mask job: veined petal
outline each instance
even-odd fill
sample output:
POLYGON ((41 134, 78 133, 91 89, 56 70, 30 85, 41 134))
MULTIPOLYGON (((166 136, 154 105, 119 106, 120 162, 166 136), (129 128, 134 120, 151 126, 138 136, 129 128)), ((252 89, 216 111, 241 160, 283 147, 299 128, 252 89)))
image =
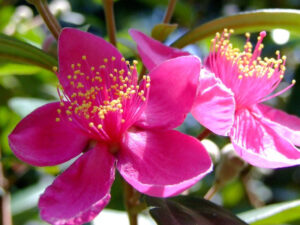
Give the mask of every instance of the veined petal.
POLYGON ((96 72, 97 70, 102 76, 104 72, 107 77, 115 68, 119 71, 123 69, 126 76, 127 74, 127 68, 125 60, 121 60, 122 56, 120 52, 112 45, 101 38, 87 32, 84 32, 77 29, 69 28, 64 28, 59 36, 58 45, 59 67, 59 79, 65 91, 71 96, 75 87, 71 83, 70 77, 76 81, 82 79, 81 83, 86 87, 83 88, 87 89, 90 81, 93 77, 98 76, 96 72), (87 76, 89 77, 89 81, 85 81, 87 76), (76 79, 72 78, 76 75, 76 79))
POLYGON ((164 61, 170 59, 175 58, 180 56, 184 56, 191 55, 187 52, 185 52, 181 50, 170 47, 169 47, 154 39, 137 30, 133 29, 130 29, 129 32, 132 37, 136 43, 139 54, 141 57, 144 64, 148 70, 150 70, 164 61))
POLYGON ((269 168, 275 168, 286 167, 300 164, 300 151, 289 141, 284 137, 283 137, 270 127, 269 124, 264 122, 260 115, 255 114, 255 112, 252 112, 247 109, 243 109, 236 112, 235 124, 232 130, 231 136, 231 140, 234 147, 238 154, 246 161, 255 166, 269 168))
POLYGON ((66 120, 62 120, 56 123, 56 118, 58 115, 57 110, 59 107, 59 102, 47 104, 35 110, 21 121, 12 132, 9 136, 9 143, 12 150, 18 158, 30 164, 38 166, 48 166, 62 163, 74 157, 83 151, 88 142, 88 137, 66 120))
POLYGON ((211 159, 205 149, 199 141, 194 138, 174 130, 167 131, 146 131, 128 132, 123 143, 122 148, 118 157, 117 168, 126 181, 139 191, 152 196, 165 197, 176 195, 188 188, 194 184, 211 171, 212 167, 211 159))
POLYGON ((195 99, 199 75, 200 73, 200 61, 197 57, 191 56, 183 56, 177 58, 165 61, 151 71, 150 70, 151 84, 147 105, 139 121, 137 121, 136 125, 146 128, 173 128, 179 126, 184 120, 187 114, 190 110, 195 99))
POLYGON ((258 104, 257 106, 258 110, 260 110, 266 123, 268 123, 270 127, 271 127, 279 134, 289 140, 294 144, 298 146, 300 146, 300 118, 296 116, 287 114, 283 111, 279 110, 263 104, 258 104))
POLYGON ((91 221, 108 203, 110 199, 110 189, 114 179, 114 164, 115 160, 114 156, 109 153, 107 147, 102 144, 98 144, 95 148, 90 150, 83 155, 64 172, 56 178, 52 185, 48 187, 40 199, 39 204, 42 219, 54 225, 69 225, 82 224, 91 221))
POLYGON ((214 74, 205 69, 201 69, 197 96, 191 112, 198 122, 213 132, 219 135, 228 135, 233 125, 234 119, 235 107, 235 103, 234 96, 231 90, 226 87, 214 74))

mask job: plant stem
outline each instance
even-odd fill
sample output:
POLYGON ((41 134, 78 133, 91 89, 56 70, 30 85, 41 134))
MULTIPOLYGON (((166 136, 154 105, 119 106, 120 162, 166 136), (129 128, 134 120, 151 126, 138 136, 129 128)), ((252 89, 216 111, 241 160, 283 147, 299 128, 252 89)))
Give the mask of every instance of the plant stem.
POLYGON ((115 22, 114 13, 113 4, 113 0, 103 0, 104 12, 105 12, 106 24, 108 34, 110 42, 111 42, 115 47, 117 42, 116 39, 116 33, 115 22))
POLYGON ((48 28, 52 34, 57 40, 58 38, 61 30, 61 26, 60 25, 56 19, 52 14, 50 11, 46 0, 26 0, 30 3, 34 5, 43 19, 48 28))
POLYGON ((205 128, 197 137, 197 139, 201 141, 202 140, 207 137, 212 133, 211 131, 205 128))
POLYGON ((176 2, 176 0, 169 0, 168 7, 164 16, 163 23, 169 23, 173 14, 175 8, 176 2))
POLYGON ((3 166, 1 162, 1 147, 0 149, 0 188, 1 188, 3 193, 0 193, 0 224, 5 225, 12 225, 11 207, 10 204, 10 194, 8 190, 8 183, 4 175, 4 171, 3 166))
POLYGON ((136 209, 140 204, 139 200, 140 194, 139 192, 138 192, 134 189, 124 180, 124 201, 128 216, 130 224, 131 225, 138 225, 138 219, 137 221, 138 215, 138 213, 136 209))
POLYGON ((208 190, 209 191, 205 194, 204 199, 209 200, 219 191, 219 187, 216 183, 208 190))

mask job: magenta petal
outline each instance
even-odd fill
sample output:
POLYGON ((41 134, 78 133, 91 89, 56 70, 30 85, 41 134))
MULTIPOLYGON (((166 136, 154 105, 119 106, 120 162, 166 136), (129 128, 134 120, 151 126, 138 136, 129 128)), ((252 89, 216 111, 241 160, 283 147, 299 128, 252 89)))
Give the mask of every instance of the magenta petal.
POLYGON ((130 29, 129 32, 132 37, 137 44, 137 48, 140 56, 141 56, 143 62, 147 69, 149 70, 153 69, 153 68, 166 60, 174 58, 181 56, 184 56, 191 55, 187 52, 181 51, 181 50, 170 47, 167 46, 156 40, 149 37, 143 33, 139 31, 134 29, 130 29))
POLYGON ((261 112, 264 119, 266 119, 266 122, 269 122, 269 126, 270 126, 279 134, 289 140, 294 144, 298 146, 300 146, 300 118, 296 116, 292 115, 290 115, 282 111, 263 104, 258 104, 257 107, 261 112))
POLYGON ((230 130, 232 127, 234 120, 235 106, 235 102, 233 94, 222 82, 206 69, 201 69, 197 96, 191 112, 198 122, 213 132, 219 135, 228 135, 230 130))
POLYGON ((58 43, 59 67, 59 78, 60 82, 66 91, 70 94, 73 88, 67 75, 73 75, 75 70, 79 70, 87 76, 95 76, 93 72, 91 71, 91 67, 95 67, 95 71, 98 70, 100 65, 106 65, 106 73, 109 74, 115 68, 119 70, 124 69, 126 75, 127 68, 125 62, 121 61, 122 56, 120 52, 112 45, 101 38, 86 32, 71 28, 64 28, 61 33, 59 37, 58 43), (112 63, 111 59, 112 57, 116 57, 112 63), (106 63, 104 62, 104 58, 109 61, 106 63), (85 55, 86 60, 81 59, 85 55), (78 68, 78 62, 81 65, 78 68), (72 68, 72 64, 74 64, 74 69, 72 68))
POLYGON ((64 172, 56 178, 52 185, 48 187, 40 199, 39 204, 42 219, 54 225, 69 225, 82 224, 91 221, 108 203, 110 199, 110 189, 114 179, 114 173, 115 169, 114 164, 115 160, 114 156, 109 153, 107 147, 102 144, 98 144, 95 148, 90 150, 83 155, 64 172))
POLYGON ((165 61, 150 72, 151 82, 150 91, 147 105, 140 119, 136 125, 151 128, 173 128, 179 126, 184 120, 191 108, 195 98, 200 70, 200 63, 199 59, 193 56, 184 56, 165 61))
POLYGON ((180 193, 194 184, 212 170, 212 164, 210 158, 205 149, 199 141, 194 138, 174 130, 167 131, 150 131, 128 132, 118 158, 117 167, 119 171, 126 181, 139 191, 152 196, 165 197, 175 195, 180 193))
POLYGON ((56 122, 56 118, 58 115, 57 110, 59 107, 59 102, 47 104, 35 110, 21 121, 12 132, 9 136, 9 143, 12 150, 19 159, 33 165, 40 166, 46 166, 55 165, 66 161, 78 155, 84 149, 88 142, 88 137, 86 136, 72 125, 72 123, 62 119, 60 122, 56 122))
POLYGON ((265 123, 261 116, 257 114, 246 109, 236 111, 236 118, 234 126, 232 130, 231 136, 231 140, 234 147, 238 154, 246 161, 255 166, 269 168, 275 168, 286 167, 300 164, 300 151, 289 141, 283 137, 270 127, 268 123, 265 123))

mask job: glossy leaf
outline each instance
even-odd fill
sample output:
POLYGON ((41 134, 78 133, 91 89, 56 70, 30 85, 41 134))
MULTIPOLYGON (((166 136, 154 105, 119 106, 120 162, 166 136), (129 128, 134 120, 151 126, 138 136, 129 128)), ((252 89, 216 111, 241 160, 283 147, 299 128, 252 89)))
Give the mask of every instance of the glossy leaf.
POLYGON ((170 199, 166 199, 154 198, 146 196, 145 198, 147 203, 150 207, 150 215, 154 218, 158 225, 205 225, 203 224, 212 225, 246 225, 246 223, 241 220, 237 217, 228 211, 217 205, 209 201, 199 198, 187 196, 181 196, 176 198, 170 199))
POLYGON ((8 64, 4 64, 0 65, 0 76, 13 75, 30 75, 35 74, 41 71, 42 70, 41 68, 36 66, 23 64, 19 64, 7 63, 8 64))
POLYGON ((216 19, 201 25, 190 31, 176 41, 176 42, 171 45, 178 48, 181 48, 187 45, 212 36, 217 32, 221 31, 225 28, 231 28, 235 30, 235 33, 254 32, 258 32, 262 30, 270 30, 276 28, 282 28, 287 29, 296 33, 300 34, 300 10, 286 9, 264 9, 262 10, 258 10, 245 12, 234 15, 224 17, 216 19))
POLYGON ((30 64, 38 66, 52 71, 53 66, 57 66, 57 60, 51 56, 39 49, 31 45, 6 35, 2 34, 0 34, 0 60, 3 59, 8 60, 14 62, 30 64))
POLYGON ((270 205, 260 208, 241 213, 238 216, 245 221, 252 225, 268 225, 285 224, 292 221, 299 220, 300 220, 300 200, 295 200, 297 201, 292 201, 270 205))
POLYGON ((165 41, 168 36, 173 32, 175 31, 175 29, 179 26, 176 24, 168 24, 162 23, 164 24, 158 24, 152 29, 151 36, 155 39, 161 41, 165 41))

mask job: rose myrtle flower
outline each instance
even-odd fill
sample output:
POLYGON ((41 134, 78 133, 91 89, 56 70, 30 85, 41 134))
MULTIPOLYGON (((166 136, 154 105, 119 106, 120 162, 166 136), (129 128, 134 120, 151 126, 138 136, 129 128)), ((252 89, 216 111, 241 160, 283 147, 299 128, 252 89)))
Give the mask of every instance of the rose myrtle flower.
MULTIPOLYGON (((232 91, 228 88, 211 72, 202 67, 200 73, 196 100, 197 102, 193 108, 192 114, 200 123, 215 133, 221 135, 226 135, 229 133, 234 121, 234 113, 235 103, 232 91)), ((169 47, 164 45, 160 42, 151 38, 139 31, 134 29, 130 29, 129 32, 137 44, 137 48, 140 55, 145 66, 150 70, 159 64, 166 60, 185 55, 190 55, 190 53, 174 48, 169 47)))
POLYGON ((138 82, 135 60, 131 66, 122 56, 116 48, 102 39, 91 34, 71 28, 64 28, 58 40, 59 71, 55 68, 61 85, 58 89, 60 102, 50 103, 39 108, 34 111, 20 122, 9 136, 9 142, 12 150, 19 159, 36 166, 50 166, 62 163, 79 155, 78 159, 49 186, 41 197, 39 203, 42 218, 52 224, 81 224, 92 220, 108 203, 110 199, 110 189, 114 179, 116 167, 127 182, 139 191, 152 196, 165 197, 176 195, 194 184, 211 170, 212 165, 209 157, 201 143, 194 138, 172 129, 180 125, 191 108, 196 94, 198 75, 200 71, 200 62, 198 58, 191 56, 184 56, 166 61, 154 68, 138 82))
MULTIPOLYGON (((278 59, 270 58, 261 58, 261 54, 263 47, 262 41, 266 34, 265 32, 261 32, 254 50, 250 41, 250 34, 246 34, 247 39, 244 51, 232 47, 229 41, 232 30, 225 29, 222 35, 218 33, 212 41, 212 45, 209 55, 204 63, 204 68, 201 69, 197 96, 191 112, 198 121, 212 131, 218 134, 229 135, 236 152, 246 161, 255 166, 273 168, 292 166, 300 163, 300 152, 294 145, 300 146, 300 120, 297 116, 290 115, 280 110, 275 109, 261 103, 279 95, 293 86, 294 82, 286 88, 272 95, 270 95, 278 86, 283 78, 285 67, 286 56, 280 57, 279 51, 276 52, 278 59), (207 77, 213 80, 211 77, 215 77, 216 82, 207 82, 207 77)), ((148 52, 143 51, 151 46, 153 51, 152 56, 158 55, 162 60, 173 58, 172 52, 176 51, 176 54, 180 54, 177 49, 164 46, 164 51, 160 50, 161 43, 150 38, 140 32, 135 30, 131 30, 131 34, 137 43, 139 52, 145 64, 149 64, 149 60, 156 61, 150 58, 145 56, 148 52), (170 54, 166 54, 169 50, 170 54)))
POLYGON ((261 32, 254 49, 250 41, 250 34, 246 33, 247 40, 244 46, 244 51, 233 47, 229 41, 232 30, 229 31, 225 29, 221 35, 217 33, 212 42, 211 50, 205 62, 206 68, 215 74, 226 86, 232 90, 236 104, 234 118, 234 123, 229 135, 234 148, 239 155, 248 162, 253 165, 261 167, 275 168, 291 166, 300 164, 300 152, 294 145, 300 145, 300 118, 290 115, 280 110, 276 109, 261 103, 279 95, 289 89, 294 85, 295 81, 287 87, 276 93, 272 94, 284 77, 286 56, 280 56, 279 51, 276 51, 277 58, 261 58, 261 54, 263 47, 262 40, 267 35, 265 31, 261 32))

